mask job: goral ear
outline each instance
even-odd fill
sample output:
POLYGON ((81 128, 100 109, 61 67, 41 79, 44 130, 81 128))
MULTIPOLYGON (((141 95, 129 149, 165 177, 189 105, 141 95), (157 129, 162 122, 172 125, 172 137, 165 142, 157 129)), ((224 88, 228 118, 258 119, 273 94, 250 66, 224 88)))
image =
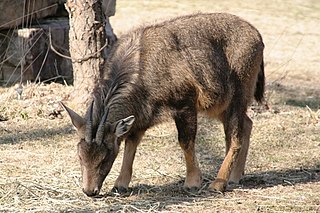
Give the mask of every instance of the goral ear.
POLYGON ((82 117, 76 113, 76 112, 69 108, 61 102, 60 103, 61 105, 65 110, 68 114, 72 122, 72 123, 76 129, 80 137, 84 136, 84 135, 86 120, 82 117))
POLYGON ((115 130, 115 135, 118 137, 120 137, 127 133, 131 128, 135 120, 135 117, 132 115, 128 117, 120 120, 120 121, 117 122, 115 130))

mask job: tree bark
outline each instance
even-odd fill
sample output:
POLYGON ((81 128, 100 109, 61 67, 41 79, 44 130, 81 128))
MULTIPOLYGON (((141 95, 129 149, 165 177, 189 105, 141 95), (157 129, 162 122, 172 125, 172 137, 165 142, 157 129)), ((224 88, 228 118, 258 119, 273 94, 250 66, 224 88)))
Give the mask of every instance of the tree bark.
POLYGON ((71 95, 72 101, 76 104, 87 105, 90 99, 90 94, 97 80, 100 78, 105 56, 104 55, 104 49, 106 42, 106 37, 104 28, 106 21, 102 7, 102 0, 67 0, 66 7, 69 13, 70 30, 69 33, 69 47, 70 53, 73 63, 73 79, 74 91, 71 95))

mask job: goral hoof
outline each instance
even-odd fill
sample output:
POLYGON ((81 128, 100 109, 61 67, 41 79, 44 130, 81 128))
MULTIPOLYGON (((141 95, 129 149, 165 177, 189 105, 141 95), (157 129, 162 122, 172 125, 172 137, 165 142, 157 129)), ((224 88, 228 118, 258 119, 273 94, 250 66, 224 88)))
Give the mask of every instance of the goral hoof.
POLYGON ((113 187, 111 191, 111 192, 119 194, 126 194, 128 191, 128 189, 124 187, 113 187))
POLYGON ((227 181, 226 181, 222 179, 217 179, 215 180, 210 184, 208 188, 210 190, 208 191, 218 192, 222 193, 225 192, 227 185, 227 181))
POLYGON ((199 187, 194 187, 196 186, 192 187, 183 187, 184 191, 188 193, 194 194, 198 193, 199 189, 199 187))

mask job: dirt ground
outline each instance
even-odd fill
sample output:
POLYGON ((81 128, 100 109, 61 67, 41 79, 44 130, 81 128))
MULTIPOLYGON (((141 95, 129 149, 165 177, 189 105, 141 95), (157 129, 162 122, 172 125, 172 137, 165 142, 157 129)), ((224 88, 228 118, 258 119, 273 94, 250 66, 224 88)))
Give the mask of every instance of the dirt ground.
POLYGON ((167 123, 154 127, 147 132, 137 152, 130 192, 124 195, 112 194, 110 191, 119 172, 122 158, 122 150, 103 186, 101 198, 89 198, 82 193, 80 168, 76 152, 77 136, 65 112, 61 111, 58 101, 64 100, 72 109, 72 103, 68 103, 68 94, 72 91, 73 87, 54 83, 49 84, 24 84, 22 97, 17 97, 16 86, 0 89, 0 212, 7 212, 320 212, 320 75, 319 71, 320 63, 320 2, 316 0, 290 0, 279 1, 245 0, 241 1, 231 0, 226 1, 202 0, 195 1, 187 0, 164 1, 156 0, 118 0, 116 14, 111 21, 116 34, 124 33, 135 26, 193 12, 229 12, 245 18, 258 28, 262 34, 266 46, 265 57, 267 85, 266 98, 270 109, 260 106, 253 105, 249 111, 254 123, 245 177, 239 185, 230 186, 224 194, 209 193, 206 188, 215 176, 224 156, 224 140, 222 127, 220 123, 200 117, 197 138, 197 151, 204 180, 200 190, 193 194, 184 191, 182 187, 185 176, 185 165, 183 156, 177 141, 177 133, 173 123, 167 123))

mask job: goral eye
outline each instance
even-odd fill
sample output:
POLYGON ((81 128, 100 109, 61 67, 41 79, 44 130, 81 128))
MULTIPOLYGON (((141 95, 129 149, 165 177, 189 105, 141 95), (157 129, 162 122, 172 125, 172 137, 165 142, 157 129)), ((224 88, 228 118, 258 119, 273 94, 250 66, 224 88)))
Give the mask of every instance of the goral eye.
POLYGON ((106 147, 108 151, 112 151, 113 149, 113 144, 112 143, 108 143, 107 142, 106 147))

